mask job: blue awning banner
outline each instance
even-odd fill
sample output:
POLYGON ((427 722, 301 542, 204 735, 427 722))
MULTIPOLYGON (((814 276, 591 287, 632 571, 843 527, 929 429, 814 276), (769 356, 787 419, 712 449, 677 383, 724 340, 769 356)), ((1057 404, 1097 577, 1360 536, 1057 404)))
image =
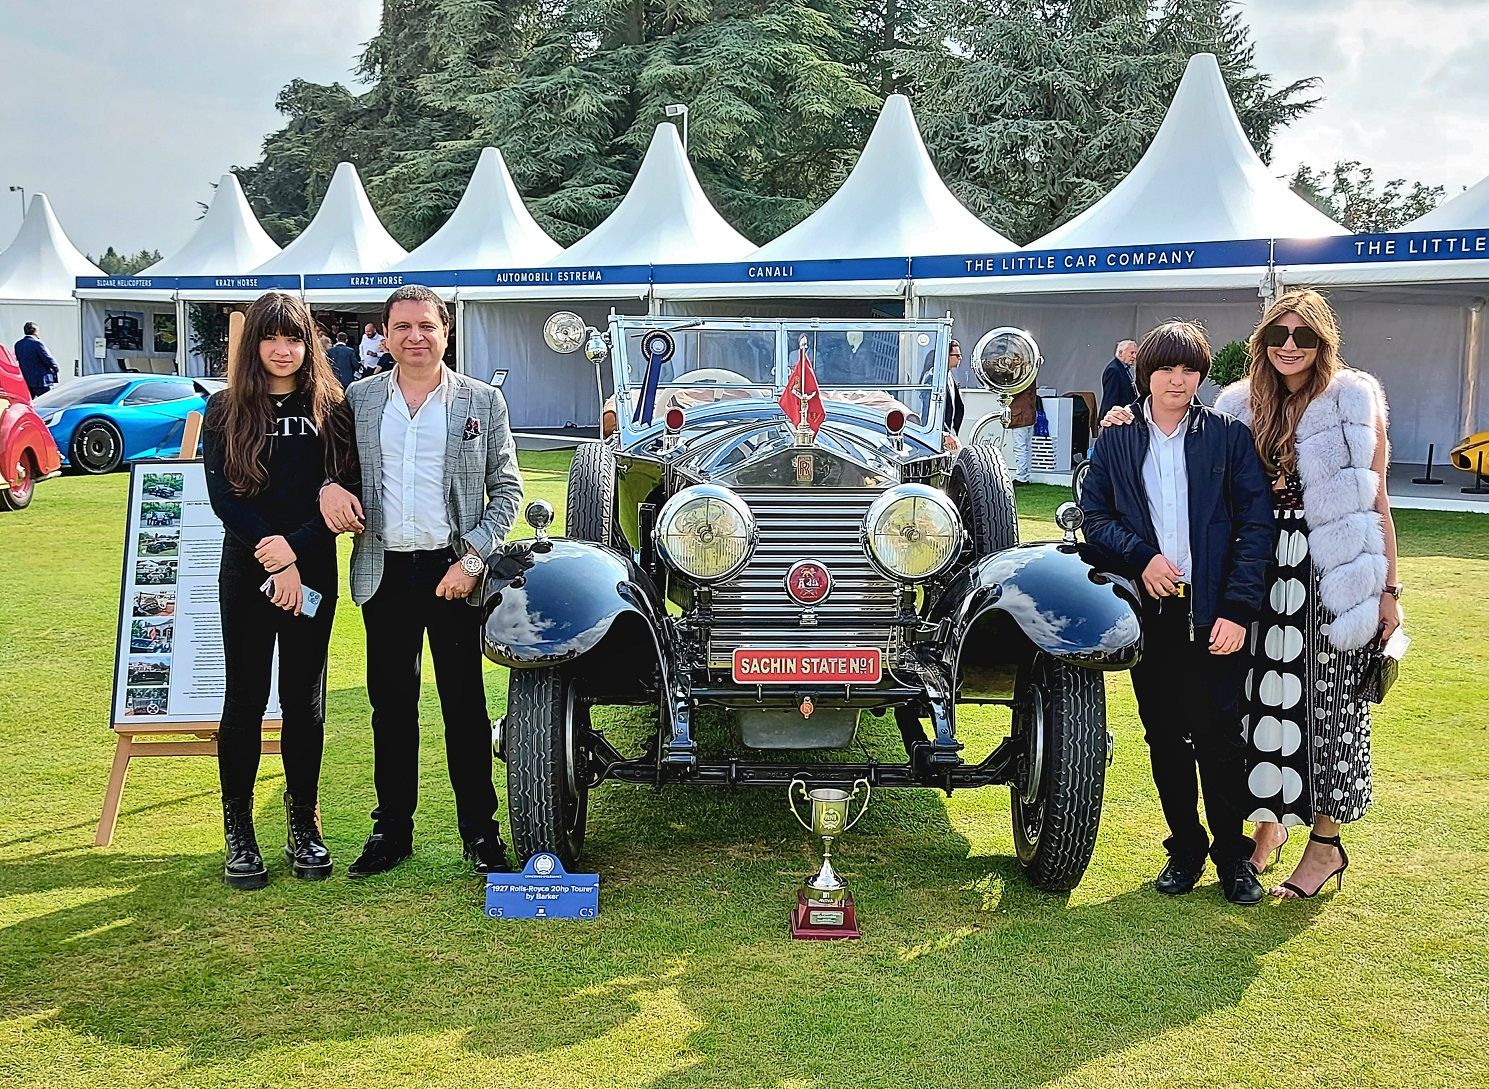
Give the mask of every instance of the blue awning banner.
POLYGON ((1269 263, 1271 243, 1265 239, 1212 242, 1182 242, 1129 246, 1013 251, 996 253, 917 257, 911 259, 911 275, 916 279, 1019 276, 1028 275, 1102 274, 1119 272, 1264 267, 1269 263))
POLYGON ((608 266, 546 267, 474 270, 461 270, 456 273, 456 285, 463 287, 473 286, 490 287, 634 285, 651 283, 651 265, 610 265, 608 266))
POLYGON ((902 280, 909 276, 910 261, 903 257, 812 260, 674 264, 653 266, 653 282, 659 284, 768 283, 902 280))
POLYGON ((1308 239, 1278 239, 1275 244, 1275 260, 1278 265, 1315 264, 1368 264, 1394 262, 1489 259, 1489 228, 1422 232, 1364 234, 1308 239))

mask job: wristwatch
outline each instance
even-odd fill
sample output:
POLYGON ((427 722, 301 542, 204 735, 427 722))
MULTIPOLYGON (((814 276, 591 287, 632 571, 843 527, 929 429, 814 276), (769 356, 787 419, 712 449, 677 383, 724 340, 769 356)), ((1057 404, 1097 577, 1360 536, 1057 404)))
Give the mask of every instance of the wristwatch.
POLYGON ((472 552, 467 552, 458 560, 462 571, 469 576, 474 577, 481 575, 485 570, 485 563, 480 556, 472 552))
POLYGON ((1399 583, 1394 584, 1386 584, 1384 587, 1384 592, 1390 595, 1399 601, 1401 598, 1404 587, 1399 583))

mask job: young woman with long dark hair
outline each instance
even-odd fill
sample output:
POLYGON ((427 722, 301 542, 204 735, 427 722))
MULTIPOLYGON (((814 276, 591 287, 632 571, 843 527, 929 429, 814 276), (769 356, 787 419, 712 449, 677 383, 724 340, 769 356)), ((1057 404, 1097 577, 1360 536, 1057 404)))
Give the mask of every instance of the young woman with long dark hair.
POLYGON ((286 779, 287 855, 295 877, 315 880, 329 876, 334 864, 320 832, 317 799, 323 744, 325 667, 338 587, 335 538, 321 518, 317 500, 321 483, 338 469, 338 454, 347 448, 333 436, 333 411, 343 397, 305 303, 287 294, 262 295, 248 311, 242 341, 228 362, 228 386, 208 401, 203 438, 207 485, 212 507, 226 528, 218 583, 226 676, 224 707, 217 741, 226 846, 224 881, 235 888, 261 888, 269 879, 253 828, 253 796, 275 649, 279 651, 278 687, 282 717, 281 750, 286 779), (313 616, 306 613, 307 588, 322 595, 313 616))

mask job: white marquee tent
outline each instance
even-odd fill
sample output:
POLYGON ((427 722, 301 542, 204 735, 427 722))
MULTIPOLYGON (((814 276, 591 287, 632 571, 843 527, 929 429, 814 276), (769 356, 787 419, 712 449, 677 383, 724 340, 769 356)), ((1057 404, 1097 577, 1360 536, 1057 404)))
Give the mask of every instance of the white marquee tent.
POLYGON ((208 209, 189 240, 177 251, 119 283, 143 285, 78 289, 84 344, 92 344, 97 337, 105 337, 108 314, 131 313, 142 316, 150 343, 137 351, 121 347, 117 341, 106 349, 106 359, 89 359, 90 372, 119 366, 200 375, 204 373, 204 359, 193 353, 187 302, 198 296, 217 300, 227 284, 244 284, 243 275, 279 252, 252 212, 235 174, 227 173, 221 176, 208 209))
POLYGON ((968 337, 998 325, 1020 325, 1033 331, 1046 357, 1040 383, 1061 389, 1099 391, 1101 372, 1119 339, 1134 338, 1165 319, 1180 317, 1203 321, 1216 348, 1251 332, 1267 285, 1271 237, 1340 235, 1344 229, 1300 199, 1259 159, 1242 130, 1213 54, 1192 57, 1153 143, 1127 177, 1092 207, 1035 241, 1022 254, 914 262, 915 288, 927 315, 951 311, 968 337))
POLYGON ((747 264, 713 270, 719 282, 707 282, 709 270, 681 269, 674 283, 667 269, 658 269, 654 295, 668 314, 780 314, 810 316, 867 316, 877 304, 891 314, 900 315, 908 292, 909 257, 913 254, 943 254, 971 249, 992 253, 1015 250, 1016 245, 980 221, 959 202, 942 181, 926 150, 907 97, 898 93, 888 97, 856 165, 837 191, 814 214, 746 257, 747 264))
POLYGON ((1484 308, 1489 292, 1489 178, 1391 234, 1354 236, 1327 244, 1279 238, 1276 277, 1280 287, 1316 287, 1327 295, 1339 316, 1347 361, 1380 377, 1391 408, 1390 434, 1395 461, 1424 463, 1431 444, 1439 467, 1446 452, 1463 436, 1489 427, 1489 390, 1480 375, 1486 340, 1484 308))
MULTIPOLYGON (((544 321, 557 309, 573 309, 593 325, 604 327, 610 307, 629 313, 646 313, 652 264, 739 261, 756 247, 730 227, 704 194, 687 160, 674 125, 659 123, 632 186, 615 210, 588 235, 563 252, 532 267, 492 267, 482 283, 462 277, 459 292, 463 344, 484 346, 467 354, 466 371, 485 380, 507 371, 503 387, 517 428, 591 427, 598 422, 599 408, 593 367, 579 353, 560 357, 548 349, 541 336, 544 321)), ((602 375, 608 388, 609 370, 602 375)))
POLYGON ((26 214, 14 241, 0 253, 0 338, 8 350, 21 338, 25 322, 35 321, 40 335, 57 363, 62 382, 76 375, 82 358, 79 341, 78 302, 72 297, 75 277, 104 275, 69 241, 44 193, 33 193, 30 198, 26 214))

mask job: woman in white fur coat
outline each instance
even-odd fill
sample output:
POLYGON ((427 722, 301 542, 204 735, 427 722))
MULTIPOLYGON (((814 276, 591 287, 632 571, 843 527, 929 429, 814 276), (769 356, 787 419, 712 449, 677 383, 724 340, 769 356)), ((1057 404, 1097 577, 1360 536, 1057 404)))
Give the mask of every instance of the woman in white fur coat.
MULTIPOLYGON (((1315 291, 1299 290, 1285 293, 1268 308, 1250 339, 1250 375, 1222 391, 1214 408, 1238 417, 1252 429, 1259 455, 1274 479, 1275 548, 1265 605, 1249 636, 1248 650, 1252 660, 1245 687, 1248 786, 1256 847, 1252 862, 1259 872, 1280 855, 1291 827, 1312 825, 1308 844, 1290 877, 1272 889, 1272 895, 1286 899, 1314 897, 1330 879, 1341 883, 1349 859, 1340 837, 1341 825, 1361 818, 1372 801, 1369 702, 1358 692, 1368 644, 1388 638, 1401 623, 1395 532, 1385 486, 1389 450, 1386 402, 1376 379, 1343 363, 1338 323, 1326 300, 1315 291)), ((1129 423, 1132 415, 1115 409, 1102 423, 1129 423)))

